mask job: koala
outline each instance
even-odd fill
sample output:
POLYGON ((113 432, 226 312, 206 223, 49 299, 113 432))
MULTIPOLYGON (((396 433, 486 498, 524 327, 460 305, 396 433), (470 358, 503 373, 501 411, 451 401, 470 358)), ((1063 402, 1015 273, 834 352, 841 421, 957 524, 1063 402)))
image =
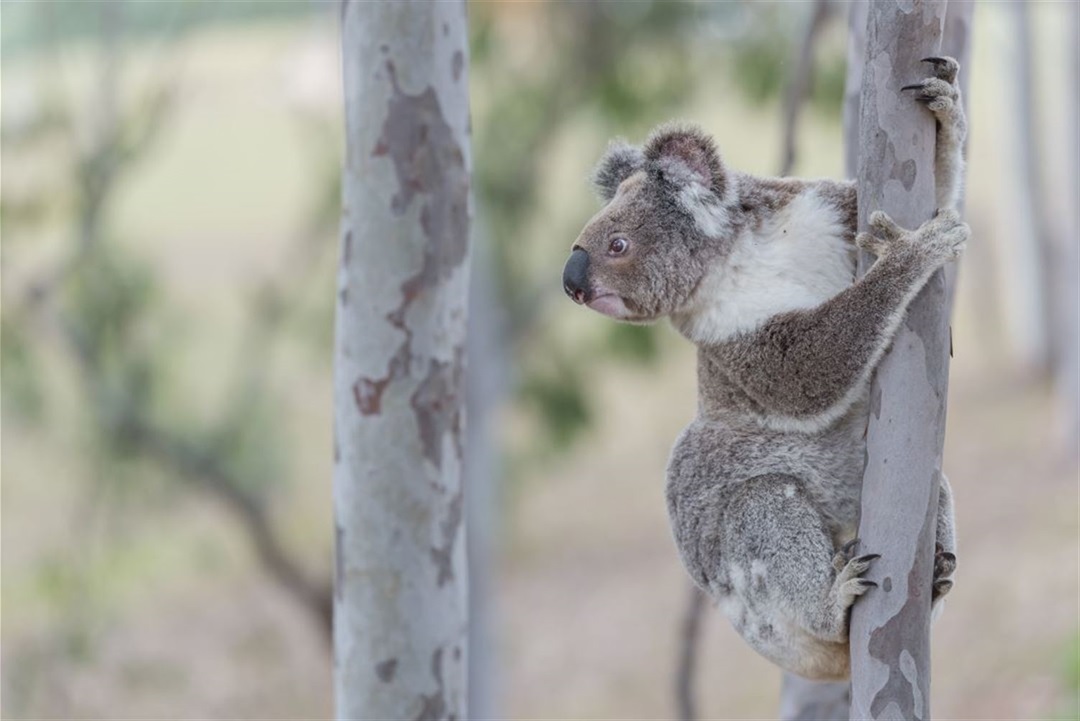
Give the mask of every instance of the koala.
MULTIPOLYGON (((677 439, 668 464, 666 498, 675 541, 684 566, 753 648, 782 668, 813 680, 839 680, 849 677, 848 623, 850 606, 875 583, 861 577, 878 556, 855 554, 868 407, 868 381, 902 321, 909 303, 937 269, 960 256, 970 233, 954 209, 962 174, 965 122, 956 80, 959 65, 952 58, 928 58, 933 76, 909 87, 937 118, 936 215, 916 230, 902 229, 880 210, 870 216, 871 233, 856 234, 856 188, 853 182, 754 177, 724 166, 710 137, 693 125, 662 125, 639 147, 616 141, 599 162, 593 178, 604 205, 579 234, 563 272, 564 291, 577 303, 622 322, 648 323, 665 317, 698 348, 698 411, 677 439), (856 248, 873 251, 877 261, 861 279, 856 278, 856 248)), ((952 492, 942 475, 932 603, 937 607, 950 588, 956 563, 952 492)))

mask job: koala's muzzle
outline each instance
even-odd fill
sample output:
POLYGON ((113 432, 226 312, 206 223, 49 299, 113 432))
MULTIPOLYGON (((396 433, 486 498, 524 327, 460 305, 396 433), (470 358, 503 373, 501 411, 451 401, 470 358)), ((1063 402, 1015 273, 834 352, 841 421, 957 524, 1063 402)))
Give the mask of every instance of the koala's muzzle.
POLYGON ((580 248, 575 248, 572 253, 564 268, 563 279, 564 290, 569 297, 580 305, 586 303, 589 299, 588 282, 587 277, 588 273, 589 257, 586 251, 580 248))

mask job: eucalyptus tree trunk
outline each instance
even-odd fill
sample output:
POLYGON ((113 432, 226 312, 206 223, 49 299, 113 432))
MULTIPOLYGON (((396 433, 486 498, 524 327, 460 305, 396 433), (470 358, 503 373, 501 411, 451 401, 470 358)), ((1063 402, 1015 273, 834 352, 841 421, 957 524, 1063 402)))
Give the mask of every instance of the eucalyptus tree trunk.
POLYGON ((346 123, 342 236, 336 321, 335 366, 334 494, 336 545, 334 616, 335 691, 339 719, 466 719, 467 582, 462 479, 465 332, 470 222, 466 14, 464 2, 345 2, 341 7, 346 123))
MULTIPOLYGON (((928 719, 930 715, 930 602, 949 363, 950 333, 947 308, 950 295, 944 271, 937 271, 914 300, 890 350, 880 364, 872 382, 860 524, 861 551, 882 554, 867 576, 880 584, 853 606, 851 617, 852 719, 928 719)), ((867 219, 872 210, 884 210, 904 227, 917 228, 935 212, 934 148, 936 123, 928 111, 900 88, 928 75, 928 67, 920 59, 940 54, 946 7, 945 0, 918 0, 902 3, 892 0, 869 3, 858 122, 858 164, 859 230, 867 230, 867 219)), ((860 272, 865 272, 872 258, 860 257, 860 272)))
POLYGON ((1036 92, 1035 47, 1029 2, 1006 4, 1015 38, 1015 56, 1009 64, 1012 70, 1012 96, 1008 103, 1012 115, 1010 126, 1013 131, 1010 141, 1013 169, 1010 193, 1014 200, 1014 211, 1018 219, 1017 233, 1009 239, 1012 257, 1009 270, 1014 294, 1008 305, 1012 308, 1013 319, 1010 325, 1014 344, 1025 372, 1035 379, 1050 378, 1054 361, 1052 332, 1055 326, 1053 319, 1054 283, 1051 238, 1040 148, 1040 123, 1036 92))
POLYGON ((1060 295, 1056 299, 1059 324, 1055 331, 1058 338, 1059 355, 1055 373, 1056 394, 1059 407, 1061 446, 1067 460, 1075 464, 1080 458, 1080 210, 1075 202, 1080 195, 1080 163, 1076 162, 1080 154, 1080 3, 1070 3, 1067 10, 1068 21, 1065 25, 1070 69, 1066 76, 1065 96, 1066 104, 1066 132, 1065 145, 1067 157, 1071 159, 1065 192, 1067 215, 1063 220, 1061 236, 1061 257, 1054 270, 1058 275, 1057 289, 1060 295))

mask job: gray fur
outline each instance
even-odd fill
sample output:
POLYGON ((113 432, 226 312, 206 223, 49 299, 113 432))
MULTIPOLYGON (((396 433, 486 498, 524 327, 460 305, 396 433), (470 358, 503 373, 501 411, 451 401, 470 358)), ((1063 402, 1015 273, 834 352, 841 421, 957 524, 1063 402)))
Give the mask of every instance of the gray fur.
POLYGON ((598 163, 593 173, 592 182, 602 200, 606 202, 612 199, 621 183, 644 165, 644 156, 640 148, 630 145, 619 138, 610 143, 607 151, 598 163))
MULTIPOLYGON (((668 315, 683 334, 698 345, 699 407, 697 416, 676 441, 668 468, 667 502, 678 552, 694 580, 710 594, 750 645, 783 668, 812 679, 841 679, 848 675, 847 623, 850 605, 873 584, 860 578, 875 557, 853 555, 864 457, 868 380, 904 317, 907 306, 935 270, 959 255, 970 232, 953 210, 943 210, 916 231, 903 230, 881 212, 871 215, 872 234, 855 235, 857 200, 852 182, 757 178, 725 169, 709 137, 697 128, 668 125, 655 131, 639 154, 623 145, 609 150, 596 174, 611 191, 607 205, 588 223, 573 246, 589 253, 588 286, 579 301, 623 321, 646 322, 668 315), (874 252, 879 259, 863 278, 854 281, 855 245, 874 252), (626 253, 610 253, 612 238, 630 241, 626 253)), ((961 106, 940 71, 921 85, 939 122, 937 157, 939 198, 955 201, 965 128, 961 106)), ((943 476, 935 564, 934 604, 949 590, 956 560, 952 494, 943 476)))

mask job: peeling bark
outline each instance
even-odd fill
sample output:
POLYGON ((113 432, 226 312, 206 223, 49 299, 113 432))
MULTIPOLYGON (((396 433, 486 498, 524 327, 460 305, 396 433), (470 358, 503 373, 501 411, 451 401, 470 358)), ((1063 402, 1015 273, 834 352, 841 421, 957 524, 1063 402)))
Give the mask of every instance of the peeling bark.
MULTIPOLYGON (((852 657, 852 719, 929 719, 930 670, 929 621, 938 488, 944 433, 950 343, 947 307, 950 295, 944 272, 938 271, 911 305, 906 320, 874 377, 870 395, 881 400, 873 405, 867 431, 867 457, 859 532, 861 551, 883 554, 867 575, 880 586, 867 594, 852 609, 850 638, 852 657)), ((935 212, 934 150, 935 126, 933 116, 899 88, 928 75, 921 58, 940 54, 946 7, 944 0, 869 3, 862 71, 858 128, 859 229, 866 230, 870 211, 882 209, 903 226, 915 229, 935 212)), ((865 272, 871 258, 861 257, 860 270, 865 272)))
POLYGON ((336 703, 338 718, 465 719, 467 584, 462 482, 466 316, 470 222, 466 15, 464 3, 341 3, 347 147, 343 181, 343 216, 336 326, 334 495, 336 534, 334 625, 336 703))

